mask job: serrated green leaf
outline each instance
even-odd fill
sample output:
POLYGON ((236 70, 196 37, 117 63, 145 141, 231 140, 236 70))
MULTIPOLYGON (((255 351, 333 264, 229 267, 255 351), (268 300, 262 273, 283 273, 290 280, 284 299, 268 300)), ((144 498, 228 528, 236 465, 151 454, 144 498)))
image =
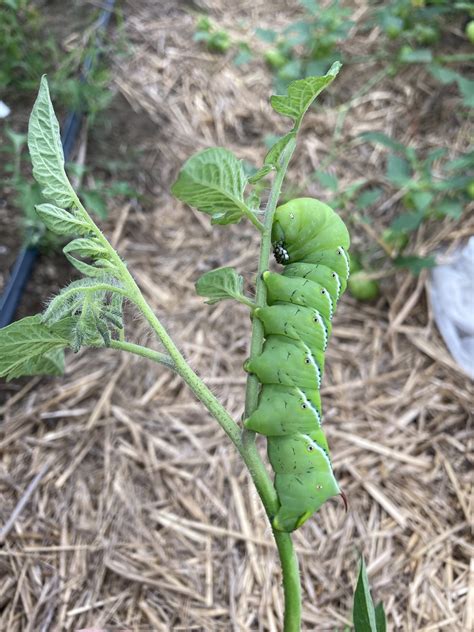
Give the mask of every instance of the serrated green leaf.
MULTIPOLYGON (((302 59, 293 59, 286 62, 278 71, 278 77, 281 81, 281 83, 284 90, 288 82, 292 82, 301 78, 303 74, 303 69, 304 67, 302 59)), ((279 86, 276 87, 279 89, 279 86)))
POLYGON ((251 176, 249 177, 248 178, 248 182, 252 184, 254 184, 263 178, 267 175, 273 170, 273 166, 269 164, 266 164, 251 176))
POLYGON ((445 85, 456 82, 459 90, 463 98, 463 104, 468 107, 474 107, 474 81, 468 79, 459 73, 448 68, 443 67, 434 63, 429 66, 430 73, 440 82, 445 85))
POLYGON ((71 325, 71 320, 58 326, 50 327, 43 323, 39 315, 24 318, 0 330, 0 377, 4 377, 8 380, 23 376, 42 374, 58 375, 63 371, 63 357, 62 352, 69 344, 68 332, 71 325))
POLYGON ((412 211, 414 212, 404 213, 401 214, 393 220, 390 226, 391 230, 392 230, 398 233, 409 232, 416 230, 422 222, 424 218, 424 213, 419 211, 412 211))
POLYGON ((222 300, 233 298, 238 299, 242 296, 243 290, 243 277, 236 272, 234 268, 228 267, 218 269, 209 271, 200 277, 195 284, 196 290, 198 295, 210 299, 204 302, 210 304, 214 304, 222 300))
POLYGON ((377 632, 375 611, 370 591, 366 568, 363 558, 360 559, 360 568, 358 580, 354 595, 353 616, 353 620, 355 632, 377 632))
POLYGON ((411 180, 412 172, 409 163, 404 159, 396 155, 390 154, 387 160, 387 169, 386 176, 388 180, 398 187, 404 186, 411 180))
POLYGON ((180 172, 177 180, 171 188, 173 195, 184 202, 213 217, 213 223, 234 223, 239 221, 244 213, 250 211, 246 206, 244 200, 244 191, 247 182, 241 161, 231 152, 223 148, 211 148, 194 155, 186 162, 180 172))
POLYGON ((404 145, 393 139, 389 136, 382 132, 372 131, 374 132, 365 132, 359 135, 365 142, 378 143, 394 151, 404 154, 406 153, 406 148, 404 145))
POLYGON ((429 152, 424 162, 424 167, 427 168, 425 167, 431 168, 434 162, 443 156, 448 152, 445 148, 438 148, 429 152))
POLYGON ((86 235, 90 228, 86 222, 82 218, 75 215, 71 212, 66 211, 51 204, 42 204, 35 207, 37 213, 48 229, 57 234, 66 235, 86 235))
POLYGON ((457 158, 450 161, 445 164, 445 169, 451 171, 474 169, 474 151, 472 151, 462 155, 457 158))
POLYGON ((429 66, 429 70, 433 77, 435 78, 443 84, 446 85, 457 81, 460 75, 456 72, 448 68, 443 67, 437 64, 432 64, 429 66))
POLYGON ((442 213, 443 215, 458 219, 462 216, 464 208, 462 203, 460 200, 452 199, 445 199, 438 203, 437 203, 435 207, 436 211, 442 213))
POLYGON ((277 40, 278 34, 276 31, 269 29, 257 28, 255 31, 255 35, 260 39, 268 43, 272 43, 277 40))
POLYGON ((68 243, 63 249, 64 254, 68 254, 72 252, 76 252, 82 256, 95 259, 106 256, 108 254, 106 249, 98 242, 93 238, 77 238, 68 243))
POLYGON ((119 279, 119 275, 114 265, 109 261, 105 259, 98 259, 94 261, 94 265, 89 264, 80 260, 68 253, 64 253, 66 257, 71 264, 84 275, 90 277, 102 277, 106 272, 119 279))
POLYGON ((473 108, 474 106, 474 81, 473 81, 461 76, 457 81, 459 90, 463 98, 463 103, 466 107, 473 108))
POLYGON ((473 173, 466 175, 460 175, 452 176, 447 180, 435 182, 432 187, 434 190, 442 192, 451 193, 457 191, 466 189, 469 185, 474 180, 473 173))
POLYGON ((74 198, 73 191, 64 169, 64 156, 60 136, 59 126, 50 97, 46 76, 42 76, 39 91, 29 119, 28 136, 28 144, 33 166, 33 175, 41 187, 44 197, 60 207, 69 209, 73 204, 74 198))
POLYGON ((430 255, 425 257, 421 257, 414 255, 408 255, 406 256, 400 256, 395 259, 394 263, 397 267, 409 269, 412 274, 417 275, 425 268, 431 268, 436 266, 436 261, 434 256, 430 255))
POLYGON ((377 632, 386 632, 386 617, 383 604, 381 601, 375 608, 376 628, 377 632))
POLYGON ((313 173, 321 185, 325 188, 327 188, 334 192, 338 191, 339 185, 339 181, 337 177, 333 174, 321 170, 317 170, 313 173))
POLYGON ((334 79, 337 75, 341 67, 341 62, 334 62, 327 74, 319 77, 309 77, 292 82, 289 86, 288 91, 288 95, 281 96, 277 95, 272 96, 270 102, 274 110, 279 113, 292 119, 295 124, 295 129, 298 128, 305 113, 315 99, 334 79))
POLYGON ((296 132, 293 131, 276 140, 266 155, 264 161, 264 165, 271 165, 277 167, 279 166, 281 156, 290 142, 296 142, 296 132))
POLYGON ((211 217, 211 225, 228 225, 234 223, 238 223, 242 217, 242 213, 235 211, 230 211, 226 212, 222 212, 216 213, 211 217))
POLYGON ((415 207, 418 212, 424 213, 432 203, 434 197, 433 194, 427 191, 414 191, 411 196, 415 207))
POLYGON ((377 201, 379 200, 383 193, 382 189, 378 188, 372 188, 364 191, 358 196, 355 202, 355 206, 360 209, 366 208, 373 205, 377 201))
POLYGON ((252 51, 248 45, 244 43, 239 43, 239 49, 236 55, 233 60, 234 65, 238 67, 242 66, 248 63, 253 60, 254 56, 252 51))

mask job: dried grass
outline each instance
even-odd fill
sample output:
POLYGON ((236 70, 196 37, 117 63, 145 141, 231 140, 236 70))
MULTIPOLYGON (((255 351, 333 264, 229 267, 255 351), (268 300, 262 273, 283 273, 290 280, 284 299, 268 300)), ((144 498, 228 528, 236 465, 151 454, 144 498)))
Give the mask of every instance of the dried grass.
MULTIPOLYGON (((245 470, 225 436, 175 376, 143 360, 104 350, 70 355, 64 379, 34 379, 4 387, 11 396, 3 408, 4 421, 0 428, 0 525, 0 630, 17 631, 76 630, 89 626, 126 630, 281 630, 282 610, 281 578, 269 526, 245 470)), ((304 630, 335 630, 349 624, 359 551, 365 555, 375 598, 384 602, 391 630, 414 632, 471 630, 474 620, 474 575, 472 539, 472 385, 446 353, 426 301, 427 274, 415 279, 406 273, 387 274, 382 269, 383 295, 375 304, 360 304, 345 295, 335 321, 323 390, 326 427, 338 476, 351 504, 346 516, 338 504, 329 503, 294 537, 299 553, 304 591, 304 630)), ((212 56, 193 43, 193 17, 173 2, 128 2, 126 28, 134 55, 115 67, 117 86, 135 112, 154 121, 154 135, 139 139, 155 202, 154 212, 146 213, 137 205, 125 205, 106 226, 147 296, 192 364, 237 420, 242 415, 244 376, 242 365, 247 353, 249 325, 245 307, 222 304, 210 309, 194 293, 193 282, 202 272, 218 265, 234 265, 251 279, 256 260, 256 238, 249 224, 210 230, 208 220, 173 200, 167 192, 182 161, 199 148, 222 144, 255 164, 263 157, 262 136, 288 128, 268 107, 271 79, 259 61, 237 70, 227 57, 212 56)), ((306 195, 322 195, 310 173, 330 155, 337 158, 331 168, 345 184, 362 175, 379 184, 383 178, 382 153, 354 140, 361 131, 379 129, 419 146, 445 146, 453 153, 466 148, 470 129, 453 108, 458 100, 415 68, 379 82, 354 100, 343 121, 337 103, 344 103, 380 69, 371 64, 353 66, 336 83, 320 108, 308 114, 290 177, 306 195)), ((220 2, 199 2, 236 38, 256 27, 288 23, 294 14, 295 2, 220 2)), ((417 233, 417 252, 459 245, 474 229, 472 215, 460 225, 447 220, 417 233)), ((347 46, 347 56, 367 53, 378 43, 376 31, 354 37, 347 46)), ((373 211, 372 229, 378 233, 398 207, 396 197, 373 211)), ((132 318, 128 327, 137 342, 152 342, 143 322, 132 318)), ((352 227, 356 247, 367 247, 370 239, 360 224, 352 227)), ((359 2, 360 19, 366 6, 359 2)))

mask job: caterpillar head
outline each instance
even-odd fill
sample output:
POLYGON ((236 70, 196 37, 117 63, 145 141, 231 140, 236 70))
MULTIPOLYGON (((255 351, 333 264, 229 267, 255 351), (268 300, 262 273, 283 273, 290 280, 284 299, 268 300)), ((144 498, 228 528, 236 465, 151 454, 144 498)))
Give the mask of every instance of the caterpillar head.
POLYGON ((278 241, 273 244, 273 251, 275 259, 278 263, 283 265, 289 263, 289 258, 290 260, 289 254, 284 245, 284 241, 278 241))

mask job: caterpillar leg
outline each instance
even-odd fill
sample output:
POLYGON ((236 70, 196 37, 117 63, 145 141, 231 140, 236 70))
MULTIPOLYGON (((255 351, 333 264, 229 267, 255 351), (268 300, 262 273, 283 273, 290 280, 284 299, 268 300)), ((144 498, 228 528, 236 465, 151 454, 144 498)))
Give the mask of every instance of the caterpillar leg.
POLYGON ((304 524, 311 516, 313 512, 309 510, 304 513, 300 516, 296 518, 293 511, 285 507, 281 507, 272 522, 274 529, 285 532, 292 532, 304 524))

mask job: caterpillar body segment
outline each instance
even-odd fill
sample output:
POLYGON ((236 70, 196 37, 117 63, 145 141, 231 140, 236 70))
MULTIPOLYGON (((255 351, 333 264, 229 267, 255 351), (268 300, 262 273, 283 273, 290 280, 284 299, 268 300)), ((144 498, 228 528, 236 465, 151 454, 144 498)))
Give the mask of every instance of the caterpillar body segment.
POLYGON ((322 374, 322 362, 325 356, 320 352, 319 358, 315 358, 310 349, 301 339, 297 340, 282 335, 269 335, 266 340, 261 354, 252 360, 248 361, 245 366, 246 370, 256 375, 263 384, 278 384, 288 386, 298 386, 303 389, 320 389, 322 374))
POLYGON ((283 303, 263 308, 257 308, 253 314, 263 323, 265 335, 276 334, 284 335, 288 337, 296 340, 300 339, 307 344, 323 364, 324 358, 321 354, 321 350, 325 350, 331 329, 330 323, 322 317, 321 313, 316 309, 290 304, 283 303))
POLYGON ((312 472, 320 467, 323 462, 331 466, 327 443, 324 433, 320 429, 310 433, 296 433, 289 435, 269 438, 268 443, 268 456, 275 474, 299 474, 312 472))
POLYGON ((281 506, 273 520, 274 529, 290 532, 298 528, 330 498, 341 495, 341 491, 332 471, 332 467, 321 460, 319 469, 315 469, 310 472, 301 474, 275 474, 275 486, 281 506), (306 501, 300 500, 303 494, 306 501))
POLYGON ((261 390, 258 407, 250 417, 245 420, 244 425, 248 429, 266 436, 275 436, 290 435, 296 432, 303 432, 308 433, 321 426, 321 404, 319 390, 301 389, 297 387, 272 384, 263 384, 261 390))
POLYGON ((319 393, 324 367, 324 355, 331 332, 331 321, 339 299, 346 288, 350 263, 347 251, 350 244, 349 234, 343 222, 328 205, 309 198, 300 198, 281 206, 276 210, 272 232, 275 259, 285 267, 281 275, 268 271, 263 274, 268 306, 255 309, 253 316, 262 322, 265 340, 261 354, 246 362, 245 369, 257 376, 262 385, 257 408, 244 423, 247 428, 266 436, 268 456, 275 474, 275 486, 281 507, 272 520, 275 530, 291 531, 299 527, 329 498, 340 494, 345 499, 334 476, 328 445, 322 427, 321 401, 319 393))
POLYGON ((316 252, 331 248, 343 247, 348 250, 350 243, 350 236, 344 223, 329 206, 317 200, 310 198, 300 198, 279 206, 275 213, 272 234, 272 242, 284 241, 284 246, 289 255, 290 261, 307 261, 308 256, 312 256, 316 252))
POLYGON ((305 522, 308 517, 330 498, 341 493, 340 489, 334 476, 324 434, 321 430, 317 433, 306 434, 298 433, 285 437, 272 437, 268 439, 268 453, 271 464, 275 472, 275 484, 281 505, 280 509, 274 519, 274 526, 282 530, 293 530, 305 522), (303 490, 305 495, 305 507, 302 512, 301 497, 303 490))
POLYGON ((332 320, 334 309, 334 305, 329 291, 320 284, 305 278, 297 277, 287 277, 281 274, 268 271, 263 274, 263 278, 267 289, 267 300, 270 306, 280 302, 289 303, 317 309, 324 317, 328 323, 332 320))
POLYGON ((320 264, 295 263, 286 266, 283 272, 283 276, 288 277, 298 277, 307 279, 318 283, 327 289, 334 303, 337 303, 342 293, 345 291, 347 283, 345 276, 342 277, 326 265, 320 264))
MULTIPOLYGON (((344 247, 340 246, 339 247, 327 249, 309 254, 305 259, 304 264, 324 265, 336 272, 341 278, 347 281, 350 273, 350 259, 347 251, 344 247)), ((293 259, 291 259, 282 242, 278 242, 274 244, 274 255, 277 262, 283 265, 290 265, 297 262, 293 259), (286 253, 286 256, 280 256, 280 253, 286 253)))

